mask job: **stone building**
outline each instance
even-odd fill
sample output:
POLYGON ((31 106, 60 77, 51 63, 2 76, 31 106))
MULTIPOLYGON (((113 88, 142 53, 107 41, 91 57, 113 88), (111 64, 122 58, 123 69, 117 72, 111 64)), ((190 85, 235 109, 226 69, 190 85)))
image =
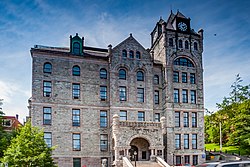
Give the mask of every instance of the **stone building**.
POLYGON ((36 45, 31 50, 32 62, 32 96, 29 102, 30 114, 33 125, 44 128, 44 138, 49 147, 57 146, 53 153, 53 157, 60 167, 79 166, 122 166, 122 157, 135 158, 139 161, 154 161, 156 156, 163 158, 169 165, 190 164, 195 165, 204 161, 204 119, 203 76, 202 56, 203 48, 203 29, 196 32, 190 27, 190 20, 178 11, 177 14, 171 13, 167 21, 160 19, 156 24, 151 34, 151 49, 146 49, 131 35, 115 47, 109 45, 107 49, 84 46, 84 38, 70 36, 70 48, 50 47, 36 45))

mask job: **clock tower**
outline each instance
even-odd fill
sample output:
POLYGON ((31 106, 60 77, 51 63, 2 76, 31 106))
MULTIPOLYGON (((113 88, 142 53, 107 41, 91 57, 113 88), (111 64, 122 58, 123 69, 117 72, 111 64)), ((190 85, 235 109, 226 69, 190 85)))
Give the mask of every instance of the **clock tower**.
POLYGON ((165 160, 170 164, 176 165, 185 164, 199 164, 205 161, 204 156, 204 115, 203 82, 203 64, 202 60, 203 46, 203 30, 201 29, 197 32, 191 28, 190 19, 185 16, 179 11, 175 14, 172 11, 166 22, 161 18, 157 23, 151 34, 151 53, 154 60, 157 63, 161 62, 163 66, 162 70, 163 78, 162 113, 161 113, 166 119, 166 134, 164 134, 165 144, 165 160))

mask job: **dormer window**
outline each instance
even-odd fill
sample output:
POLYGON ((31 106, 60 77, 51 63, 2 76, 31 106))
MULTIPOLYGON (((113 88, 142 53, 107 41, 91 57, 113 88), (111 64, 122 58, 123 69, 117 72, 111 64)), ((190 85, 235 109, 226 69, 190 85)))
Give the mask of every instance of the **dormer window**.
POLYGON ((73 53, 79 55, 80 53, 80 46, 79 42, 74 42, 73 47, 73 53))
POLYGON ((124 50, 122 52, 122 57, 125 58, 127 57, 127 52, 128 51, 124 50))
POLYGON ((134 51, 130 50, 132 51, 129 51, 129 58, 134 58, 134 51))
POLYGON ((83 46, 84 40, 83 36, 81 39, 78 35, 78 33, 76 33, 76 35, 74 37, 70 36, 70 53, 76 55, 83 55, 83 46))
POLYGON ((52 67, 51 63, 47 63, 49 62, 45 63, 44 64, 43 72, 46 73, 51 73, 52 71, 52 67))
POLYGON ((141 59, 141 54, 138 50, 136 53, 136 59, 141 59))

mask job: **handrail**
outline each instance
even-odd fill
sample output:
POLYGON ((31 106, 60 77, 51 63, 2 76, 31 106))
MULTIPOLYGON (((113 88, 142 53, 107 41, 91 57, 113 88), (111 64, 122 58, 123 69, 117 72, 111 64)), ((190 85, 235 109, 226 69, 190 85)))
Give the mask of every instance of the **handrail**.
POLYGON ((161 157, 157 156, 156 158, 156 162, 159 164, 160 164, 164 167, 169 167, 171 166, 167 164, 161 157))
POLYGON ((128 161, 130 160, 126 157, 123 157, 123 167, 133 167, 132 163, 130 162, 132 161, 128 161))

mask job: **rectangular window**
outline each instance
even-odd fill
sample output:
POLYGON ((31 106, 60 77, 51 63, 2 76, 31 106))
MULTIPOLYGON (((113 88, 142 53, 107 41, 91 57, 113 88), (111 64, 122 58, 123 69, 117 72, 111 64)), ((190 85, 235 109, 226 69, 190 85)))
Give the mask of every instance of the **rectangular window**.
POLYGON ((137 88, 137 102, 144 102, 144 88, 137 88))
POLYGON ((155 122, 160 122, 160 113, 155 113, 155 122))
POLYGON ((197 165, 198 163, 198 155, 193 155, 193 165, 197 165))
POLYGON ((100 98, 103 102, 104 101, 107 99, 107 86, 100 86, 100 98))
POLYGON ((81 158, 73 158, 73 167, 81 167, 81 158))
POLYGON ((192 115, 192 127, 197 127, 197 113, 193 112, 192 115))
POLYGON ((187 73, 186 72, 182 72, 182 83, 187 83, 187 73))
POLYGON ((176 166, 182 166, 181 160, 181 156, 176 156, 176 166))
POLYGON ((174 103, 179 103, 179 89, 174 89, 174 103))
POLYGON ((78 109, 73 109, 72 112, 72 126, 80 126, 80 110, 78 109))
POLYGON ((191 98, 191 102, 192 104, 196 104, 196 91, 195 90, 191 90, 190 92, 191 98))
POLYGON ((48 147, 52 147, 52 133, 50 132, 44 132, 44 137, 45 143, 46 143, 48 147))
POLYGON ((138 121, 145 121, 145 113, 141 111, 138 111, 138 121))
POLYGON ((180 127, 180 112, 175 112, 175 127, 180 127))
POLYGON ((185 155, 184 158, 184 163, 186 164, 190 164, 190 156, 189 155, 185 155))
POLYGON ((127 111, 120 111, 120 121, 127 121, 127 111))
POLYGON ((43 110, 43 124, 46 125, 51 125, 52 118, 51 115, 51 107, 44 107, 43 110))
POLYGON ((100 150, 103 151, 107 151, 108 149, 108 136, 109 135, 104 134, 100 135, 100 150))
POLYGON ((182 113, 184 114, 183 117, 184 128, 185 127, 189 127, 189 113, 187 112, 182 113))
POLYGON ((154 104, 159 104, 159 91, 155 91, 154 94, 154 104))
POLYGON ((120 86, 119 89, 119 93, 120 101, 126 101, 126 87, 120 86))
MULTIPOLYGON (((14 123, 10 123, 13 121, 7 119, 3 119, 2 122, 2 126, 7 127, 12 127, 10 126, 14 123)), ((1 125, 1 124, 0 123, 0 125, 1 125)))
POLYGON ((175 148, 177 149, 181 149, 181 134, 175 134, 175 148))
POLYGON ((184 149, 189 149, 189 134, 184 134, 184 149))
POLYGON ((197 149, 197 134, 192 134, 192 149, 197 149))
POLYGON ((190 73, 190 82, 191 84, 195 84, 195 74, 194 73, 190 73))
POLYGON ((52 87, 51 81, 44 81, 43 84, 43 96, 46 97, 51 97, 52 87))
POLYGON ((174 82, 178 83, 179 81, 179 72, 178 71, 174 71, 173 74, 173 82, 174 82))
POLYGON ((107 111, 100 111, 100 127, 102 128, 106 128, 107 126, 107 111))
POLYGON ((188 103, 188 90, 184 89, 182 91, 182 99, 183 103, 188 103))
POLYGON ((72 95, 73 99, 79 99, 80 97, 80 84, 73 83, 72 86, 72 95))
POLYGON ((76 133, 73 133, 72 137, 73 141, 73 150, 76 151, 80 151, 81 149, 81 143, 80 138, 80 134, 76 133))

